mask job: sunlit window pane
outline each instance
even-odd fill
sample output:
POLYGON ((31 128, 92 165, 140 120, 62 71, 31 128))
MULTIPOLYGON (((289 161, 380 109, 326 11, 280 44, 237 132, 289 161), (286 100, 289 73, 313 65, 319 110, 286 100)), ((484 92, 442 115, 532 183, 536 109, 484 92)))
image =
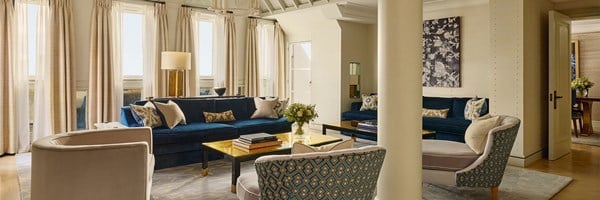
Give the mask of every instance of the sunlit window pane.
POLYGON ((37 56, 37 32, 38 34, 37 26, 39 7, 39 5, 31 4, 27 4, 26 8, 27 8, 27 32, 28 62, 28 72, 29 76, 36 76, 37 56))
POLYGON ((121 48, 122 56, 122 68, 124 76, 143 76, 143 47, 142 43, 143 37, 143 14, 128 13, 124 13, 122 19, 122 33, 121 37, 122 49, 121 48))
POLYGON ((213 23, 209 21, 198 21, 198 43, 197 62, 199 70, 199 76, 213 76, 213 23))

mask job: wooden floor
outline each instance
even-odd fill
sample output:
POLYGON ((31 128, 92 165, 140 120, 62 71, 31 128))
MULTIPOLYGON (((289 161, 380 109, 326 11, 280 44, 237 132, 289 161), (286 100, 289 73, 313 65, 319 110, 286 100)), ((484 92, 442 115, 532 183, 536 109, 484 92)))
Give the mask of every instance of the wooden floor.
MULTIPOLYGON (((544 172, 572 177, 574 181, 560 192, 556 195, 554 199, 600 199, 600 147, 577 144, 572 144, 572 153, 555 161, 539 160, 527 168, 544 172)), ((17 177, 15 160, 14 156, 4 156, 0 158, 0 200, 19 200, 19 189, 17 177)))

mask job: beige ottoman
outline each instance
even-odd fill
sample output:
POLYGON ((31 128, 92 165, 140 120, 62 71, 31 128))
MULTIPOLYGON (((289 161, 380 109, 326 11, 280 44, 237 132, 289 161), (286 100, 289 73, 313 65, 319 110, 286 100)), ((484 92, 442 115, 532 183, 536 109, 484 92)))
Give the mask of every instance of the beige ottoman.
POLYGON ((236 189, 238 199, 243 200, 258 200, 260 191, 258 183, 258 178, 256 173, 246 173, 241 175, 240 175, 237 180, 236 189))

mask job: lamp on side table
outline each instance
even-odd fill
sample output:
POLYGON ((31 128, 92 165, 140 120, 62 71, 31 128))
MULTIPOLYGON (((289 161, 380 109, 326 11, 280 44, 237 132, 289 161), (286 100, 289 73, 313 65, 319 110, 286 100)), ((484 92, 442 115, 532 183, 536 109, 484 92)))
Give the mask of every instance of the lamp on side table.
POLYGON ((166 51, 161 53, 161 69, 167 70, 168 76, 168 82, 167 95, 177 97, 184 96, 185 92, 186 81, 185 76, 185 70, 191 70, 191 53, 187 52, 180 52, 166 51))

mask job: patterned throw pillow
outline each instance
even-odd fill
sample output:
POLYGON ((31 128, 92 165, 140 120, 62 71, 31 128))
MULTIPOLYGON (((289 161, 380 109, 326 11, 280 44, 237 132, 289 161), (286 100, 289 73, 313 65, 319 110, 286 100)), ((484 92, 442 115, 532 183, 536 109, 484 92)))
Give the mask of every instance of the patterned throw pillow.
POLYGON ((286 99, 280 99, 274 109, 275 109, 276 113, 277 113, 278 117, 283 117, 283 115, 288 106, 289 98, 284 98, 286 99))
POLYGON ((254 100, 256 108, 255 112, 254 112, 250 118, 254 119, 257 118, 270 118, 274 119, 278 118, 278 114, 275 110, 276 105, 278 104, 279 100, 278 98, 262 99, 258 97, 254 97, 254 100))
POLYGON ((361 105, 360 111, 371 110, 377 110, 378 98, 378 96, 376 95, 369 95, 363 94, 362 97, 362 107, 361 105))
POLYGON ((178 124, 186 124, 186 119, 184 114, 177 104, 170 100, 165 104, 166 103, 155 102, 155 105, 163 116, 166 124, 170 129, 172 129, 178 124))
POLYGON ((449 111, 449 109, 429 109, 423 108, 422 111, 422 117, 437 118, 446 118, 449 111))
POLYGON ((159 115, 158 114, 154 105, 152 102, 148 102, 143 106, 135 105, 131 104, 130 106, 133 111, 142 119, 143 125, 144 126, 152 127, 153 128, 157 127, 162 126, 162 122, 159 115))
POLYGON ((335 143, 327 145, 320 146, 318 147, 314 147, 300 143, 294 143, 292 147, 291 154, 307 153, 320 152, 324 152, 336 150, 349 149, 353 147, 353 140, 346 140, 344 141, 335 143))
POLYGON ((484 98, 480 99, 475 98, 468 100, 465 107, 464 114, 465 119, 472 120, 476 119, 476 118, 480 117, 482 109, 486 106, 486 102, 484 98))
POLYGON ((232 111, 233 110, 229 110, 224 112, 218 113, 205 112, 203 113, 206 121, 206 123, 217 122, 221 122, 234 121, 236 120, 232 111))

